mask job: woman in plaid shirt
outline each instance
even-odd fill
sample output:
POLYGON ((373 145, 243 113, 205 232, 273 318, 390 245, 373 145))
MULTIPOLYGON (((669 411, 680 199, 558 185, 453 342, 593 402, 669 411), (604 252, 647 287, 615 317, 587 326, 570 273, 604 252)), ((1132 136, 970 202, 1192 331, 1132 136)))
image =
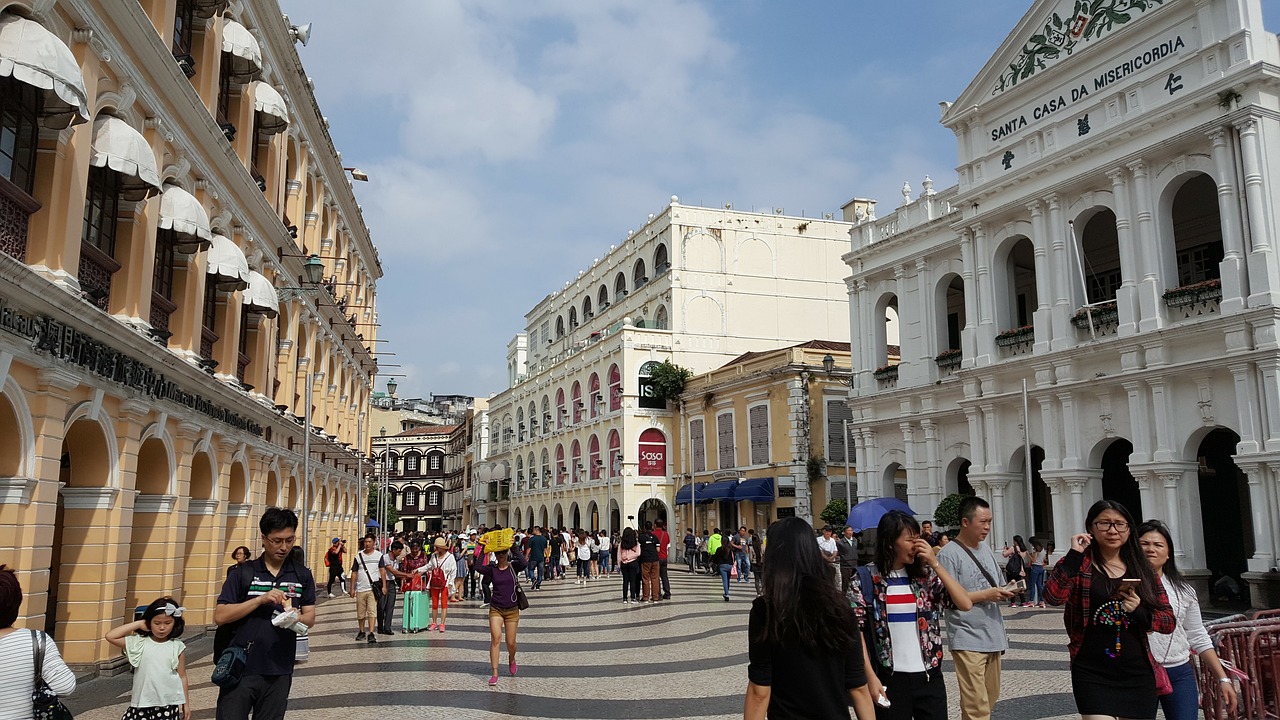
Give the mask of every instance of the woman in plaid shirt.
POLYGON ((1069 638, 1073 692, 1079 712, 1085 720, 1096 718, 1155 718, 1157 706, 1155 676, 1147 641, 1147 632, 1171 633, 1177 624, 1165 591, 1138 544, 1132 517, 1123 504, 1103 499, 1092 506, 1086 516, 1086 532, 1072 537, 1069 553, 1056 564, 1045 586, 1045 597, 1052 606, 1065 605, 1064 621, 1069 638))

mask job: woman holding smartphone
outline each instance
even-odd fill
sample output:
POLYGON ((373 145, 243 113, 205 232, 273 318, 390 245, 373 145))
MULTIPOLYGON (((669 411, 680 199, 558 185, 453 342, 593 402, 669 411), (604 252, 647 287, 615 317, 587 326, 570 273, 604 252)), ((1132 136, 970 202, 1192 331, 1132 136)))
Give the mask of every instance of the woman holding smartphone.
POLYGON ((1079 713, 1086 720, 1105 718, 1155 718, 1157 706, 1156 683, 1148 646, 1147 632, 1172 633, 1177 623, 1164 590, 1138 544, 1132 517, 1123 504, 1103 499, 1092 506, 1086 516, 1086 532, 1072 537, 1069 553, 1056 564, 1046 583, 1045 596, 1050 605, 1065 605, 1064 622, 1068 634, 1073 692, 1079 713))

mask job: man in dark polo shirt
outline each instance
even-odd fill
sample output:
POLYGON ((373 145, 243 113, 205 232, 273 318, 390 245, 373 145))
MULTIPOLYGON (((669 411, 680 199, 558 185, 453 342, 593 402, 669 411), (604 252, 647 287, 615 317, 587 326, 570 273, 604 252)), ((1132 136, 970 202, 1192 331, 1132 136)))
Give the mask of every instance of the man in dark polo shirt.
POLYGON ((259 522, 264 551, 257 559, 245 563, 232 571, 223 585, 214 614, 214 622, 219 625, 237 625, 231 644, 248 648, 246 665, 240 682, 233 688, 219 690, 216 720, 248 720, 252 712, 253 720, 278 720, 285 716, 296 655, 297 636, 293 630, 272 625, 273 616, 290 608, 298 608, 302 624, 312 628, 315 622, 316 588, 312 573, 304 566, 289 559, 297 538, 298 519, 294 511, 273 507, 266 511, 259 522))

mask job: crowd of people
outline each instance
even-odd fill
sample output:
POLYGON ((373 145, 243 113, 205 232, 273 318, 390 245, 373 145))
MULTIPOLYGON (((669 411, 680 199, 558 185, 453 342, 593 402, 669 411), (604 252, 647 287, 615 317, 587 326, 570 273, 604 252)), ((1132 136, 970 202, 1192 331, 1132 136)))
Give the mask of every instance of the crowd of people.
MULTIPOLYGON (((987 720, 1000 695, 1002 655, 1009 645, 1001 609, 1005 603, 1023 607, 1063 606, 1073 695, 1081 718, 1154 718, 1158 705, 1169 720, 1193 720, 1199 707, 1193 656, 1216 676, 1229 706, 1235 705, 1235 688, 1204 629, 1195 592, 1176 567, 1172 533, 1157 519, 1137 525, 1124 505, 1103 499, 1089 508, 1084 532, 1072 537, 1070 549, 1049 568, 1053 548, 1015 536, 999 556, 989 541, 993 516, 986 500, 970 496, 961 503, 959 530, 942 535, 904 512, 888 511, 878 523, 869 562, 859 564, 859 540, 851 528, 814 530, 803 518, 782 518, 759 536, 751 529, 686 532, 678 546, 689 573, 717 573, 727 602, 730 582, 756 583, 747 632, 748 662, 744 718, 830 718, 854 713, 859 720, 937 720, 948 716, 947 688, 941 677, 945 643, 952 653, 963 720, 987 720)), ((488 607, 490 686, 498 684, 501 648, 505 641, 508 673, 516 676, 520 611, 528 606, 520 576, 536 591, 548 582, 594 583, 612 576, 620 580, 622 604, 663 602, 672 596, 666 566, 673 540, 660 520, 616 533, 535 527, 394 536, 383 543, 368 535, 350 557, 341 538, 334 538, 325 557, 331 599, 334 585, 356 600, 357 641, 376 643, 377 634, 392 634, 397 595, 430 596, 429 624, 418 629, 420 608, 406 607, 402 628, 445 633, 449 603, 472 599, 488 607)), ((218 719, 282 719, 287 707, 299 637, 314 627, 317 586, 296 545, 297 516, 290 510, 271 508, 261 517, 262 553, 236 547, 214 614, 218 719)), ((135 675, 126 720, 190 720, 191 706, 185 656, 183 606, 167 595, 148 604, 140 619, 112 629, 103 639, 122 650, 135 675)), ((31 718, 32 691, 51 702, 74 691, 75 680, 50 637, 14 628, 23 595, 14 572, 0 565, 0 658, 7 667, 0 693, 0 720, 31 718)))

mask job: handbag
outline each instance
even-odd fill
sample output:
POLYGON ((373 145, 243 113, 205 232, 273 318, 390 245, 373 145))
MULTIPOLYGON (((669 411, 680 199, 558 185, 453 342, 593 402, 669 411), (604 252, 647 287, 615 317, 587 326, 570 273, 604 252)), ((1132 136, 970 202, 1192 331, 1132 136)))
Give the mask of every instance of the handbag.
POLYGON ((735 579, 738 578, 738 570, 736 564, 730 566, 731 568, 730 573, 730 577, 735 579))
POLYGON ((522 611, 528 609, 529 605, 527 597, 522 589, 517 576, 512 567, 507 568, 511 572, 515 585, 516 601, 518 609, 522 611))
MULTIPOLYGON (((381 585, 374 581, 363 558, 363 553, 358 553, 357 558, 355 562, 361 566, 370 582, 372 592, 376 601, 381 601, 383 595, 381 585)), ((379 567, 382 568, 381 557, 379 557, 379 567)))
POLYGON ((251 641, 245 648, 233 645, 226 648, 218 658, 211 676, 211 682, 223 689, 231 689, 237 686, 243 675, 247 662, 247 655, 253 644, 251 641))
POLYGON ((1170 678, 1164 666, 1154 661, 1153 664, 1157 694, 1159 696, 1167 696, 1172 694, 1173 690, 1170 678))
POLYGON ((34 684, 31 696, 32 708, 32 717, 36 720, 71 720, 73 716, 42 677, 43 663, 45 655, 45 649, 48 638, 44 633, 38 633, 34 630, 29 630, 32 637, 34 669, 34 684))

